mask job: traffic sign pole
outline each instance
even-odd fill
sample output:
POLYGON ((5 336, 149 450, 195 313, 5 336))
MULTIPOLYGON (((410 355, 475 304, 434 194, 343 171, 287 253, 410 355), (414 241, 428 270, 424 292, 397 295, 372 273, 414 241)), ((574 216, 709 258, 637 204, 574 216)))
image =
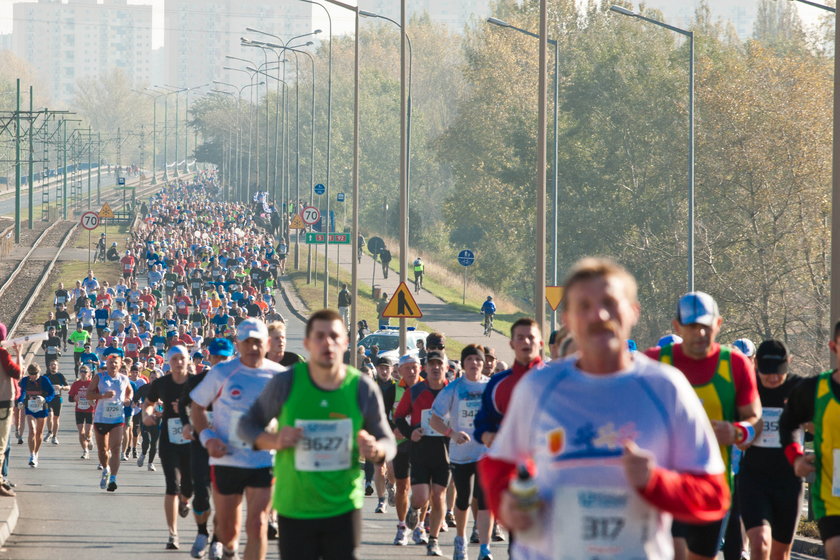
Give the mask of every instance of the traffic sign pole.
POLYGON ((457 258, 459 263, 464 267, 463 287, 462 300, 462 304, 465 304, 465 300, 467 279, 467 268, 473 264, 475 260, 474 252, 468 249, 460 251, 457 258))

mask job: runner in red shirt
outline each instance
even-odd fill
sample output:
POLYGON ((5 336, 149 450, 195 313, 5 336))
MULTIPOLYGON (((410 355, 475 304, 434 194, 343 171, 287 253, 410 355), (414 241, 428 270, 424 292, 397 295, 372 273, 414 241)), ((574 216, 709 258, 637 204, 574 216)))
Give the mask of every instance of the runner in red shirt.
POLYGON ((125 251, 125 255, 120 261, 122 268, 123 273, 123 277, 127 280, 133 277, 134 270, 136 262, 134 257, 132 256, 132 252, 130 249, 125 251))
POLYGON ((91 372, 89 368, 83 365, 79 369, 79 379, 72 384, 68 394, 69 401, 75 403, 75 415, 79 436, 79 441, 83 451, 81 459, 89 459, 89 452, 92 448, 91 435, 91 430, 93 423, 93 413, 95 406, 95 402, 88 401, 86 397, 88 386, 91 381, 91 372))
POLYGON ((129 332, 123 343, 126 357, 130 357, 135 361, 139 360, 140 352, 143 346, 143 340, 137 336, 137 332, 135 328, 132 327, 129 332))
POLYGON ((188 316, 189 312, 189 307, 193 305, 191 298, 187 294, 183 294, 175 297, 175 304, 177 313, 181 319, 186 320, 188 316))

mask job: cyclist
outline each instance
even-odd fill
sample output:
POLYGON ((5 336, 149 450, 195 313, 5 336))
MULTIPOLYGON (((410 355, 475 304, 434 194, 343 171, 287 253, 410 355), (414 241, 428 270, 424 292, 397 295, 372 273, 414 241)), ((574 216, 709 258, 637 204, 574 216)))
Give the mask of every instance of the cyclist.
POLYGON ((486 300, 481 307, 480 311, 484 316, 484 321, 483 323, 486 335, 492 329, 493 319, 496 311, 496 307, 493 301, 493 296, 488 295, 486 300))
POLYGON ((415 291, 419 291, 422 286, 423 277, 424 273, 424 264, 421 258, 417 257, 413 264, 414 269, 415 287, 415 291))

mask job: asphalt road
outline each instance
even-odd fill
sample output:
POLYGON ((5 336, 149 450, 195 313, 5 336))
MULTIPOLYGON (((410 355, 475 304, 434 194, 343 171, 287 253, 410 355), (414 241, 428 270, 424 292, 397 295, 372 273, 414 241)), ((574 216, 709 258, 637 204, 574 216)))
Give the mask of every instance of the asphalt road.
MULTIPOLYGON (((195 527, 191 518, 179 520, 181 551, 165 551, 164 546, 168 536, 162 509, 164 481, 161 467, 155 473, 139 468, 130 460, 122 464, 118 477, 119 489, 113 494, 98 489, 99 475, 95 459, 80 460, 81 450, 76 437, 72 405, 64 405, 58 445, 44 443, 40 455, 40 466, 36 469, 28 468, 28 445, 13 442, 9 476, 17 485, 20 518, 15 531, 0 551, 0 560, 42 560, 46 557, 56 560, 118 560, 124 558, 162 559, 189 558, 189 548, 195 535, 195 527)), ((363 543, 358 556, 363 559, 425 558, 425 546, 396 547, 392 545, 396 522, 394 513, 374 514, 375 497, 365 499, 363 543)), ((280 311, 287 318, 289 351, 305 354, 302 344, 304 326, 280 300, 280 311)), ((453 534, 451 530, 441 536, 441 545, 447 557, 451 555, 453 534)), ((72 357, 61 358, 61 371, 73 381, 72 357)), ((506 547, 503 543, 494 546, 495 559, 507 558, 506 547)), ((271 543, 268 559, 279 557, 275 544, 271 543)), ((470 553, 476 558, 478 550, 475 544, 470 553)))

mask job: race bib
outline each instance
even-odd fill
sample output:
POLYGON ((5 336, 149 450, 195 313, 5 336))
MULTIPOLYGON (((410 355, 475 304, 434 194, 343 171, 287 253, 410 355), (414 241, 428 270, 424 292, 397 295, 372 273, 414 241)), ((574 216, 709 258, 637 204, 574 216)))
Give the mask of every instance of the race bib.
POLYGON ((555 493, 553 504, 553 547, 555 560, 643 560, 657 556, 654 538, 658 513, 643 501, 637 493, 630 489, 587 487, 559 487, 555 493))
POLYGON ((180 418, 169 418, 167 421, 167 429, 170 443, 177 445, 182 445, 190 442, 183 437, 183 425, 180 418))
POLYGON ((753 445, 764 448, 781 448, 779 429, 779 421, 783 408, 764 407, 762 411, 763 427, 762 431, 759 437, 753 445))
POLYGON ((79 398, 77 402, 77 407, 80 409, 89 409, 90 407, 89 401, 85 398, 79 398))
POLYGON ((472 399, 470 400, 459 400, 457 413, 458 415, 458 427, 463 431, 471 432, 474 428, 474 419, 481 405, 481 399, 472 399))
POLYGON ((295 466, 297 470, 309 472, 323 472, 344 470, 350 468, 351 464, 353 427, 350 419, 338 420, 296 420, 295 427, 303 430, 303 435, 295 448, 295 466))
MULTIPOLYGON (((840 497, 840 449, 833 449, 832 452, 833 463, 832 482, 832 497, 840 497)), ((816 474, 819 476, 819 473, 816 474)))
POLYGON ((121 402, 115 402, 111 401, 109 402, 104 402, 103 405, 104 408, 103 413, 103 417, 106 419, 116 419, 123 418, 124 414, 124 408, 121 402))
POLYGON ((421 427, 423 431, 423 436, 445 437, 444 435, 436 431, 431 427, 430 422, 432 415, 432 409, 424 409, 421 413, 421 427))
POLYGON ((36 397, 32 397, 27 400, 27 408, 30 412, 35 413, 42 412, 43 408, 42 402, 36 397))

